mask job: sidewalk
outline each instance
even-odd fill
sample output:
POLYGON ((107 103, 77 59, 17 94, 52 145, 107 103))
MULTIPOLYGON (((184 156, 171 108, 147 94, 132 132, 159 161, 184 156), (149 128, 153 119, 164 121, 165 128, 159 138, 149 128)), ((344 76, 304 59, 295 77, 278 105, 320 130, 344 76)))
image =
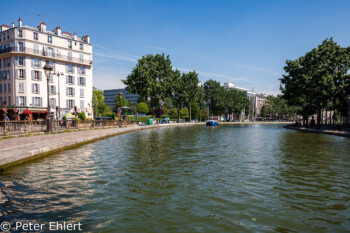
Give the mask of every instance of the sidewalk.
POLYGON ((308 128, 300 127, 294 127, 290 125, 285 125, 284 128, 296 130, 302 131, 304 132, 319 133, 331 135, 346 137, 350 137, 350 132, 343 131, 329 130, 312 129, 308 128))
POLYGON ((115 128, 103 129, 89 130, 65 133, 54 134, 12 138, 8 139, 0 140, 0 170, 3 170, 11 166, 22 163, 26 161, 41 157, 47 154, 86 143, 112 136, 124 133, 147 129, 162 127, 177 126, 196 125, 196 123, 182 123, 180 124, 175 123, 171 124, 165 124, 146 126, 131 126, 123 128, 115 128))

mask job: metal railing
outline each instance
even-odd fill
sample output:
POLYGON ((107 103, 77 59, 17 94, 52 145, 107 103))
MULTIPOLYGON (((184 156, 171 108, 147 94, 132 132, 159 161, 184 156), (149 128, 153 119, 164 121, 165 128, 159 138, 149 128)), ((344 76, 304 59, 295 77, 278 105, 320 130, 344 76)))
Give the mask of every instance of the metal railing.
MULTIPOLYGON (((73 130, 84 129, 101 128, 108 127, 106 128, 113 127, 120 127, 120 124, 124 125, 128 125, 137 124, 137 121, 133 120, 124 120, 121 122, 118 120, 79 120, 70 119, 66 120, 51 120, 52 128, 52 132, 59 132, 73 130)), ((6 136, 23 135, 37 133, 42 133, 46 131, 46 120, 41 120, 39 121, 0 121, 0 136, 6 136)))
POLYGON ((69 56, 61 55, 60 53, 48 52, 44 50, 30 49, 32 48, 22 47, 7 47, 9 48, 2 49, 0 50, 0 54, 11 52, 16 52, 30 54, 28 55, 42 56, 56 59, 60 60, 67 61, 75 63, 80 63, 86 65, 92 65, 92 61, 91 60, 83 59, 78 58, 69 56))

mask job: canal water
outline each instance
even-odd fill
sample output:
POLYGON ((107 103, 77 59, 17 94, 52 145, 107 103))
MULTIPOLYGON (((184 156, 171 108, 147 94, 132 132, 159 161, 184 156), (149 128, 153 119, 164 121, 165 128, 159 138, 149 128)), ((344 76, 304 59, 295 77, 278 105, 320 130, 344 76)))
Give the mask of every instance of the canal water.
POLYGON ((350 232, 350 139, 341 137, 300 132, 285 129, 277 125, 223 125, 218 127, 198 126, 163 128, 134 132, 110 138, 59 153, 31 163, 13 168, 0 175, 0 222, 8 220, 12 225, 19 221, 26 222, 47 223, 51 221, 81 223, 84 232, 350 232))

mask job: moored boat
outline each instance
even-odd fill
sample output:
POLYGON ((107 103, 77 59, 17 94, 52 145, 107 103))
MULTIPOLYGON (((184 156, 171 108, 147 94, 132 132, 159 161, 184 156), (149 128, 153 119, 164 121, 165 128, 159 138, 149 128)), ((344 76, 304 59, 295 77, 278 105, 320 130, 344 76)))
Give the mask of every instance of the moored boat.
POLYGON ((212 118, 210 118, 206 123, 207 126, 217 126, 218 125, 218 121, 216 119, 212 118))

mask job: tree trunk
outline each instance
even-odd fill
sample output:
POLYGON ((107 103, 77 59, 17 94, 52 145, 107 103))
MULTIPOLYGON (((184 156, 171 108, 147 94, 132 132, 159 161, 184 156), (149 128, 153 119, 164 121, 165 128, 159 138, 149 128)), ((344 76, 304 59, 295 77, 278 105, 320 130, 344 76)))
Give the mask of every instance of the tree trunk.
POLYGON ((318 107, 317 116, 317 129, 320 129, 321 127, 321 114, 322 110, 321 112, 321 107, 318 107))
POLYGON ((190 123, 192 119, 191 114, 191 104, 189 102, 189 121, 190 123))
POLYGON ((202 112, 201 114, 201 108, 199 111, 199 122, 203 121, 202 120, 202 115, 201 117, 202 112))
POLYGON ((178 113, 178 123, 180 123, 180 107, 179 105, 177 109, 178 113))

